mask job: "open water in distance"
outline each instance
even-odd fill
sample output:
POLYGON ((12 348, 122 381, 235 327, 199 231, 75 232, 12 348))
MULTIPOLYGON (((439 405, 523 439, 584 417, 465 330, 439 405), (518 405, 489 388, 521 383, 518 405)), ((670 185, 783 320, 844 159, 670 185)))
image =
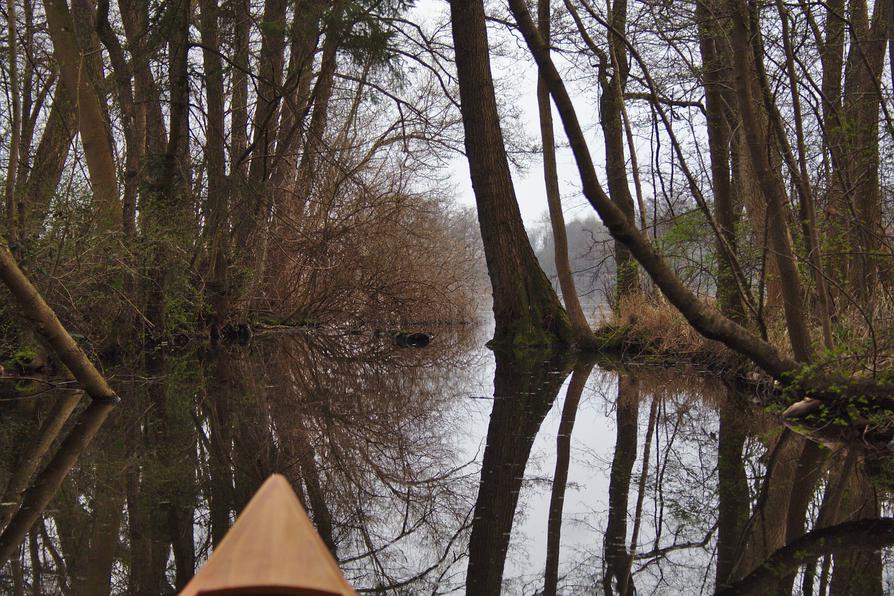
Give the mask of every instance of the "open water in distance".
POLYGON ((25 397, 8 383, 0 401, 0 559, 0 591, 4 594, 166 594, 188 581, 265 478, 276 471, 288 477, 351 582, 362 591, 402 594, 605 594, 709 594, 725 583, 736 593, 882 594, 894 591, 890 545, 894 539, 887 452, 829 427, 808 440, 752 406, 753 397, 693 370, 626 367, 536 352, 521 354, 494 353, 483 347, 485 331, 469 327, 437 331, 430 347, 418 349, 396 347, 388 337, 322 331, 269 336, 244 347, 187 349, 176 354, 147 356, 136 366, 114 370, 112 381, 123 399, 116 408, 91 404, 75 392, 52 391, 25 397))

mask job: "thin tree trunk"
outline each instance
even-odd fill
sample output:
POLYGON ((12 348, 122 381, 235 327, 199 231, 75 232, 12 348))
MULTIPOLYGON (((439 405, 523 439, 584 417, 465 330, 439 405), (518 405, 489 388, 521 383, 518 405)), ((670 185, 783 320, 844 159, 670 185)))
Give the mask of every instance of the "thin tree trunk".
POLYGON ((134 74, 131 66, 127 63, 123 49, 108 20, 110 5, 109 0, 99 0, 97 4, 96 17, 96 31, 109 55, 115 81, 115 94, 121 113, 123 134, 125 139, 125 160, 124 187, 122 207, 122 224, 125 235, 131 238, 135 233, 136 202, 139 174, 145 143, 145 139, 140 136, 141 128, 137 123, 132 81, 134 74))
MULTIPOLYGON (((334 22, 330 22, 322 48, 321 67, 314 87, 311 119, 307 129, 302 156, 297 169, 296 180, 296 188, 305 195, 301 198, 305 205, 315 205, 311 202, 313 187, 313 175, 319 165, 324 154, 325 142, 324 136, 329 118, 329 111, 336 68, 336 55, 339 45, 339 32, 334 22)), ((331 202, 318 201, 315 207, 308 209, 310 224, 314 228, 322 227, 331 207, 331 202)))
POLYGON ((59 184, 70 149, 72 141, 78 130, 78 119, 64 84, 57 82, 44 129, 34 155, 33 165, 27 177, 18 175, 16 195, 28 197, 27 210, 19 213, 24 224, 21 231, 22 241, 28 243, 33 242, 39 234, 47 217, 53 197, 59 184))
POLYGON ((5 194, 7 222, 7 239, 12 243, 17 243, 19 238, 19 221, 21 216, 17 211, 17 200, 15 196, 15 191, 20 149, 22 122, 22 117, 21 113, 22 105, 18 67, 18 55, 16 5, 15 0, 7 0, 7 19, 8 71, 12 117, 10 141, 8 152, 8 163, 5 184, 5 194))
POLYGON ((169 41, 169 64, 168 75, 170 87, 169 130, 167 145, 162 153, 149 152, 147 156, 148 182, 143 205, 145 210, 143 235, 148 241, 148 269, 144 274, 146 286, 146 317, 152 326, 149 339, 163 337, 168 331, 166 300, 170 284, 181 267, 172 266, 172 253, 176 254, 189 240, 191 218, 189 216, 187 164, 189 137, 188 123, 189 105, 188 55, 190 4, 184 0, 179 0, 169 8, 172 28, 169 41))
MULTIPOLYGON (((561 200, 557 171, 554 131, 549 93, 544 82, 538 76, 537 94, 541 137, 543 150, 543 167, 545 186, 554 246, 554 258, 563 301, 576 337, 579 343, 585 344, 593 342, 593 334, 580 303, 569 258, 567 234, 561 200)), ((541 34, 548 43, 550 38, 550 0, 538 0, 538 26, 541 34)))
MULTIPOLYGON (((599 72, 601 89, 600 102, 600 122, 604 139, 608 193, 611 199, 630 222, 635 221, 635 208, 629 186, 624 146, 624 137, 622 123, 623 95, 630 68, 623 36, 626 30, 627 10, 627 0, 616 0, 610 4, 608 19, 608 56, 602 57, 599 72)), ((614 246, 616 269, 617 306, 621 304, 624 298, 639 291, 638 265, 625 243, 616 240, 614 246)))
MULTIPOLYGON (((782 25, 783 38, 786 55, 786 70, 790 85, 795 124, 798 159, 798 183, 800 200, 799 205, 803 236, 820 309, 819 315, 825 347, 831 351, 834 347, 831 327, 832 317, 831 303, 827 286, 825 268, 821 258, 815 202, 816 200, 810 180, 807 161, 807 154, 804 137, 803 122, 798 85, 798 78, 795 71, 795 57, 788 29, 788 14, 781 0, 777 0, 776 4, 782 25)), ((778 136, 785 138, 777 112, 772 114, 778 136)), ((762 76, 761 81, 766 98, 769 91, 762 76)))
POLYGON ((251 21, 249 0, 233 0, 233 70, 231 84, 231 146, 230 150, 231 166, 231 176, 238 179, 246 175, 245 161, 248 138, 248 83, 249 63, 249 41, 251 21))
MULTIPOLYGON (((730 164, 730 147, 732 140, 735 115, 731 108, 735 100, 732 93, 731 52, 723 21, 715 16, 718 6, 710 0, 699 0, 696 4, 696 17, 699 34, 699 44, 703 62, 703 83, 705 90, 705 103, 711 174, 716 218, 723 240, 735 253, 737 244, 736 231, 737 222, 730 164)), ((730 262, 722 257, 718 262, 717 300, 721 313, 740 323, 745 323, 745 307, 730 262)), ((718 245, 717 254, 723 254, 723 248, 718 245)))
POLYGON ((97 212, 97 224, 100 232, 121 230, 121 203, 118 193, 118 180, 109 124, 101 102, 101 96, 90 76, 74 32, 74 24, 65 0, 46 0, 44 4, 49 32, 53 42, 55 58, 59 65, 62 81, 67 89, 69 97, 75 97, 79 123, 78 128, 85 154, 97 212))
POLYGON ((225 169, 226 152, 223 65, 219 55, 220 48, 219 29, 219 9, 217 0, 200 0, 201 17, 200 22, 203 47, 203 64, 205 69, 208 121, 205 143, 208 185, 206 202, 209 280, 208 292, 211 309, 210 320, 211 336, 215 337, 222 322, 227 316, 228 304, 227 271, 229 258, 228 243, 229 232, 228 219, 229 200, 225 169))

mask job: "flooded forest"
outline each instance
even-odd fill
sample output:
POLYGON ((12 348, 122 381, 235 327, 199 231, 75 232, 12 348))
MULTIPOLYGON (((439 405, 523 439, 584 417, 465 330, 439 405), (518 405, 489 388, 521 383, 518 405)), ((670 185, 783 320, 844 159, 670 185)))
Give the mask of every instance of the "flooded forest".
MULTIPOLYGON (((894 0, 2 0, 0 21, 0 594, 159 595, 180 593, 215 554, 265 480, 277 473, 294 492, 323 554, 358 593, 509 595, 760 594, 894 594, 894 0)), ((264 535, 251 552, 285 568, 294 567, 278 539, 264 535)))

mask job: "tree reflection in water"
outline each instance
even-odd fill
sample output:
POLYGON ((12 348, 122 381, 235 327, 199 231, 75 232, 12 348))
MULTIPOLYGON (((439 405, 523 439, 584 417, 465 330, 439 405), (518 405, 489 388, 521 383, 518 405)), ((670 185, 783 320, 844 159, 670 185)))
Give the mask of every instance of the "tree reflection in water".
POLYGON ((77 393, 0 401, 0 548, 2 593, 165 594, 183 585, 220 540, 261 482, 276 471, 288 476, 324 540, 358 588, 378 593, 560 594, 751 593, 881 594, 891 591, 894 572, 886 548, 894 542, 888 454, 874 441, 828 428, 789 430, 751 405, 751 395, 690 371, 623 369, 543 352, 490 353, 472 349, 476 336, 444 334, 425 350, 398 349, 387 338, 316 334, 279 336, 240 350, 145 357, 140 366, 116 371, 115 382, 125 400, 117 407, 86 403, 77 393), (465 399, 478 393, 474 376, 493 371, 493 401, 465 399))
MULTIPOLYGON (((476 468, 456 459, 456 422, 450 417, 467 381, 461 372, 472 368, 467 337, 445 335, 426 351, 394 348, 389 339, 318 335, 286 336, 255 344, 251 349, 163 358, 147 357, 143 367, 115 374, 122 400, 91 445, 98 405, 90 405, 65 426, 64 416, 75 407, 69 401, 3 401, 2 439, 5 454, 0 481, 13 494, 21 493, 22 469, 44 467, 24 494, 23 515, 15 514, 0 538, 9 559, 0 576, 0 592, 100 594, 106 592, 141 594, 172 593, 189 579, 266 476, 275 471, 287 475, 326 542, 338 556, 348 577, 359 587, 387 591, 460 580, 475 488, 476 468), (63 426, 67 438, 40 439, 41 432, 63 426), (41 444, 47 453, 27 454, 32 446, 41 444), (82 455, 62 453, 73 442, 82 455), (37 456, 50 463, 25 465, 37 456), (60 457, 70 465, 60 476, 60 457)), ((13 514, 3 507, 4 521, 13 514)))

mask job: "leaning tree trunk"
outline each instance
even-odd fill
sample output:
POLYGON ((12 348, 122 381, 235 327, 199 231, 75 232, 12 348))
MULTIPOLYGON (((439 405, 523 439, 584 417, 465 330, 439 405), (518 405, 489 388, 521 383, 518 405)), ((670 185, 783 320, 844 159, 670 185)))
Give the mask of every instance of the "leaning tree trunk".
POLYGON ((496 104, 489 58, 483 3, 479 0, 453 0, 451 4, 452 26, 465 136, 465 145, 476 202, 485 255, 493 290, 493 308, 496 325, 494 343, 522 345, 571 344, 573 340, 570 322, 551 285, 539 266, 524 229, 512 182, 496 104))

